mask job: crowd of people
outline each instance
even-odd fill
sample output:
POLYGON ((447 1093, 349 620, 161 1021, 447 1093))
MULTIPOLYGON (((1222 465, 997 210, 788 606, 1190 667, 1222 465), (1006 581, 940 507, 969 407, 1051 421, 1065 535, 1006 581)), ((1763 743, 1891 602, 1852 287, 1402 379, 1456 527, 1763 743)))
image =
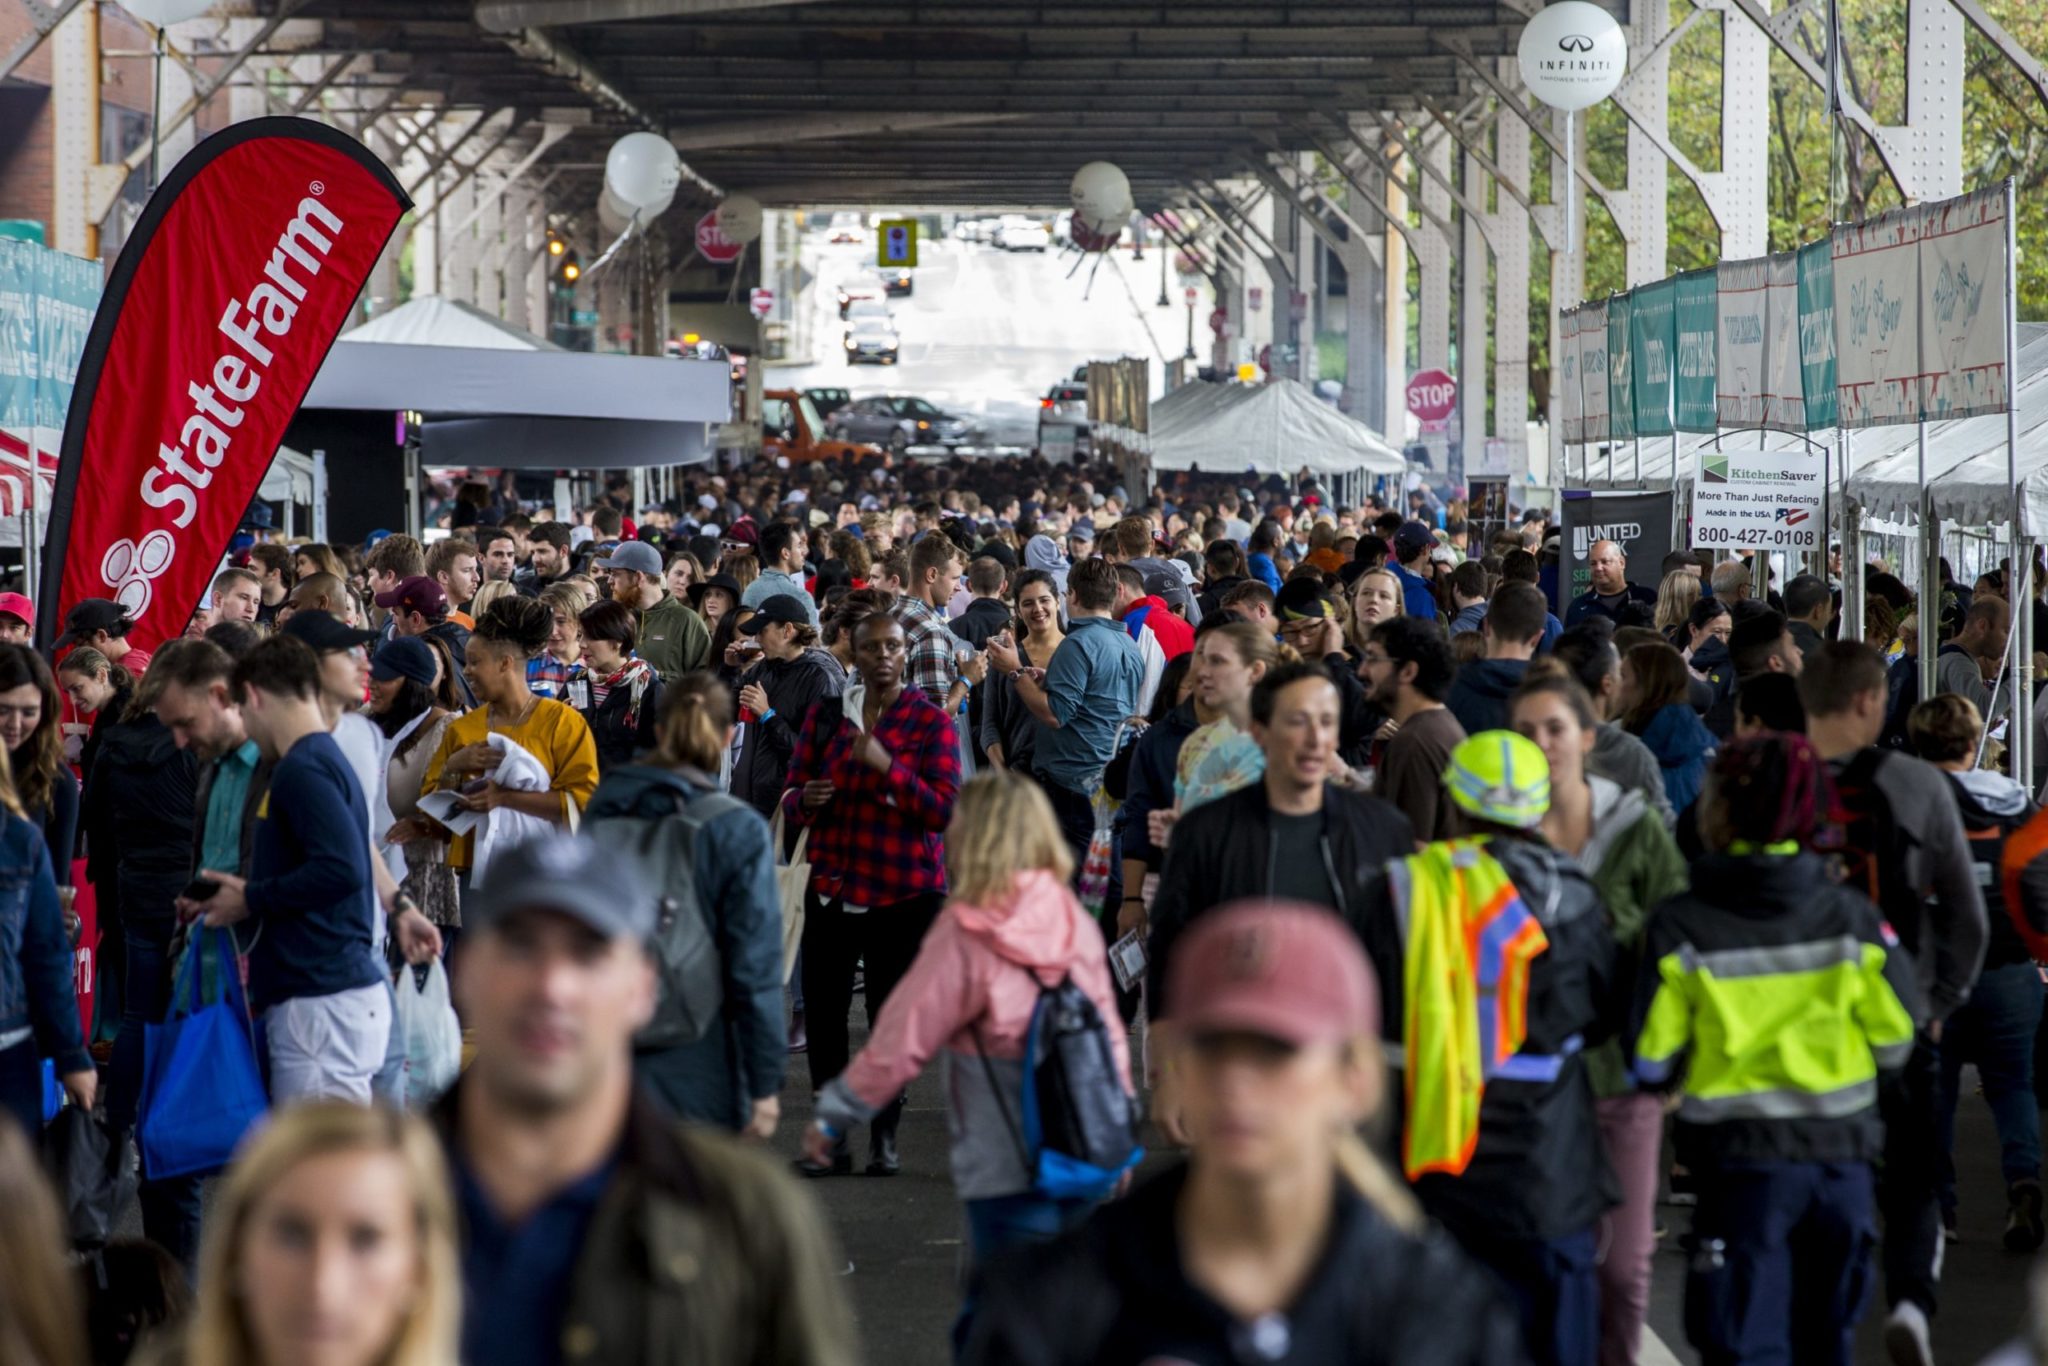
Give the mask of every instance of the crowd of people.
POLYGON ((839 1254, 805 1183, 900 1173, 906 1087, 943 1056, 951 1177, 967 1233, 955 1359, 991 1363, 1362 1361, 1627 1366, 1640 1358, 1661 1201, 1689 1202, 1685 1332, 1705 1362, 1843 1362, 1880 1282, 1890 1359, 1930 1366, 1943 1243, 1956 1235, 1955 1117, 1972 1063, 1999 1132, 2007 1249, 2032 1254, 2045 1237, 2035 1049, 2048 944, 2048 824, 1997 737, 2035 718, 2002 669, 2016 605, 2009 568, 1918 594, 1876 564, 1773 578, 1769 557, 1670 556, 1650 574, 1610 541, 1590 547, 1588 592, 1562 598, 1558 533, 1540 509, 1488 527, 1427 488, 1341 507, 1307 476, 1246 486, 1197 474, 1134 496, 1108 467, 872 461, 687 471, 667 505, 635 508, 624 480, 566 523, 478 482, 428 532, 328 546, 245 532, 182 636, 145 653, 118 602, 77 603, 47 657, 27 644, 34 604, 0 594, 0 1159, 0 1360, 429 1366, 605 1361, 835 1363, 860 1360, 839 1254), (242 980, 271 1117, 242 1142, 202 1217, 202 1171, 140 1170, 141 1239, 101 1240, 72 1275, 64 1205, 31 1171, 54 1087, 118 1141, 150 1126, 158 1033, 242 980), (461 1077, 435 1100, 406 1019, 445 959, 464 1044, 461 1077), (816 1097, 793 1169, 766 1160, 792 1067, 816 1097), (73 975, 78 875, 95 893, 98 978, 82 1020, 73 975), (1866 620, 1842 631, 1843 575, 1860 575, 1866 620))

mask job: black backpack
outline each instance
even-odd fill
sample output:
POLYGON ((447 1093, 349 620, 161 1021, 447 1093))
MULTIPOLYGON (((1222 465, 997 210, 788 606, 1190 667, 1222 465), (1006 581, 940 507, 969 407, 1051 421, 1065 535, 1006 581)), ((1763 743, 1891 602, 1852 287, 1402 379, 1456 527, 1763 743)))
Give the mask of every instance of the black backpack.
POLYGON ((1835 855, 1841 882, 1871 899, 1911 953, 1917 953, 1924 895, 1911 881, 1907 871, 1907 855, 1914 841, 1899 824, 1878 782, 1879 771, 1893 757, 1890 751, 1874 746, 1859 751, 1834 778, 1842 845, 1835 855))
POLYGON ((977 1033, 975 1045, 991 1088, 1037 1194, 1050 1199, 1101 1199, 1145 1154, 1138 1142, 1139 1116, 1135 1098, 1125 1091, 1117 1073, 1108 1027, 1091 999, 1067 976, 1056 987, 1042 984, 1027 1032, 1024 1056, 1021 1119, 1013 1114, 977 1033))

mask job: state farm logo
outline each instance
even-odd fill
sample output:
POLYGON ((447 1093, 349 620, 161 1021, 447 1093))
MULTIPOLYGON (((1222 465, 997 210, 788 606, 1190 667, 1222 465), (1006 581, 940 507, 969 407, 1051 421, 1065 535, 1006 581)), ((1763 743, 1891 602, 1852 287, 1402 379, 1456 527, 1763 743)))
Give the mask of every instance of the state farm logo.
POLYGON ((1557 46, 1562 51, 1570 53, 1580 53, 1592 51, 1596 43, 1588 36, 1578 34, 1569 34, 1559 39, 1557 46))
POLYGON ((100 572, 113 600, 119 603, 133 620, 141 618, 152 601, 154 580, 163 574, 174 558, 176 547, 174 539, 166 530, 156 530, 145 535, 139 543, 127 538, 114 541, 103 557, 100 572))

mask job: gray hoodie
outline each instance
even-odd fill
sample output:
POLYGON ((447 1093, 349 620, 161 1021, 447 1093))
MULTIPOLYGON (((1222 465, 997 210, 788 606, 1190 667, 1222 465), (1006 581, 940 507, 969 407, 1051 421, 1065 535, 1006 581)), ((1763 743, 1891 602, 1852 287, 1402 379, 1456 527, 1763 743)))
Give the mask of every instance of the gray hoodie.
POLYGON ((1586 772, 1609 780, 1625 789, 1640 791, 1669 827, 1676 823, 1676 815, 1666 794, 1658 761, 1645 744, 1618 723, 1609 721, 1598 724, 1594 748, 1586 761, 1586 772))

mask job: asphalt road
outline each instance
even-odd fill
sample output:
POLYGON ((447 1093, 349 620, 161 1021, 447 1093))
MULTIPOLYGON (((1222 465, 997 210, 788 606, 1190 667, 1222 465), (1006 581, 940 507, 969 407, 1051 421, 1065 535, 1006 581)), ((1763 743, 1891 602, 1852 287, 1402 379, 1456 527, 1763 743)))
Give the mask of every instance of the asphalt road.
MULTIPOLYGON (((877 1366, 940 1366, 950 1360, 948 1332, 957 1304, 957 1279, 963 1251, 962 1219, 947 1176, 942 1066, 935 1063, 911 1089, 909 1107, 898 1132, 903 1174, 889 1179, 864 1177, 866 1132, 855 1133, 856 1175, 812 1183, 852 1264, 846 1279, 859 1317, 864 1360, 877 1366)), ((1996 1136, 1972 1072, 1966 1072, 1956 1143, 1961 1182, 1960 1241, 1948 1247, 1934 1341, 1939 1366, 1971 1366, 2013 1336, 2022 1311, 2027 1260, 2005 1252, 2000 1245, 2005 1210, 1996 1136)), ((1684 1342, 1682 1312, 1684 1260, 1676 1245, 1688 1225, 1688 1210, 1663 1206, 1659 1219, 1671 1228, 1655 1256, 1650 1326, 1643 1353, 1644 1366, 1697 1359, 1684 1342)), ((777 1147, 794 1157, 810 1108, 808 1071, 801 1056, 792 1059, 777 1147)), ((1875 1306, 1864 1319, 1856 1362, 1879 1366, 1886 1361, 1879 1339, 1882 1311, 1875 1306)), ((863 1011, 855 1006, 855 1024, 864 1025, 863 1011)))
MULTIPOLYGON (((1164 393, 1161 349, 1177 358, 1184 347, 1187 313, 1179 280, 1169 277, 1170 307, 1158 309, 1159 257, 1153 250, 1134 263, 1128 250, 1083 260, 1068 252, 1016 253, 948 240, 922 242, 913 295, 890 300, 899 324, 902 360, 895 366, 847 364, 840 349, 844 327, 837 314, 836 288, 844 279, 870 268, 872 246, 829 246, 820 233, 805 239, 805 263, 817 273, 807 301, 813 357, 809 363, 776 366, 768 372, 773 387, 843 386, 856 395, 909 393, 980 420, 991 444, 1033 446, 1040 396, 1085 361, 1143 356, 1153 360, 1153 395, 1164 393)), ((1198 326, 1210 305, 1197 302, 1198 326)))

